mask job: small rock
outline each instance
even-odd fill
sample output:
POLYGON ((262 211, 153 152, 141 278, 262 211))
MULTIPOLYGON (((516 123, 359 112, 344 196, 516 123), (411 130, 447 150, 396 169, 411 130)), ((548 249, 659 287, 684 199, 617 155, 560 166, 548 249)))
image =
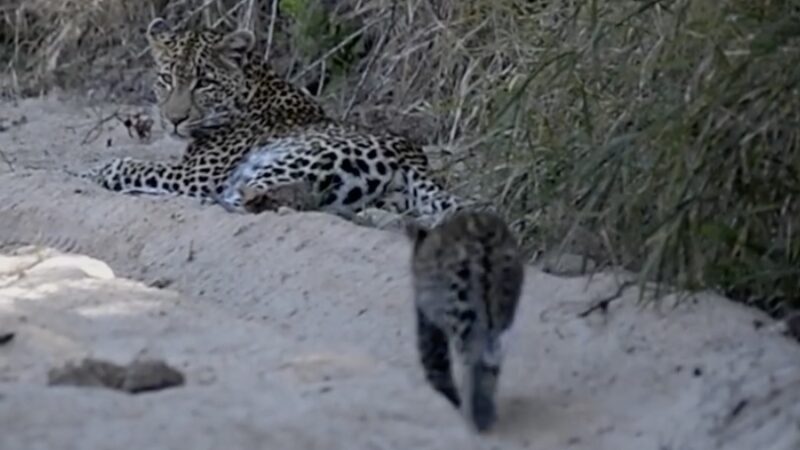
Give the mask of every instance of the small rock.
POLYGON ((15 333, 11 332, 0 332, 0 345, 5 345, 9 343, 14 339, 15 335, 15 333))
POLYGON ((149 391, 160 390, 172 387, 183 385, 185 381, 184 375, 179 371, 169 366, 164 361, 153 359, 135 361, 128 365, 124 380, 121 387, 125 391, 131 393, 137 393, 149 391))
POLYGON ((152 281, 149 285, 151 287, 159 289, 164 289, 168 287, 173 284, 174 280, 167 278, 159 278, 157 279, 152 281))
POLYGON ((163 389, 183 385, 185 381, 184 375, 177 370, 172 368, 162 361, 154 359, 148 360, 136 360, 125 366, 120 365, 94 358, 84 358, 80 364, 68 363, 63 367, 51 369, 48 373, 48 386, 59 386, 100 387, 127 392, 132 394, 163 389))
POLYGON ((48 373, 48 385, 56 386, 103 387, 120 390, 125 377, 125 368, 113 363, 92 358, 86 358, 79 364, 69 362, 62 367, 51 369, 48 373))

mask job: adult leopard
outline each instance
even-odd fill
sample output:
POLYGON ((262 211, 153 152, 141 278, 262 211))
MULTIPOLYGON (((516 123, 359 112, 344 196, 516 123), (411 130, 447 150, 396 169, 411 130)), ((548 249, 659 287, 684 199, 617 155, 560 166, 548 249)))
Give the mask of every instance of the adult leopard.
POLYGON ((387 132, 371 133, 329 117, 312 97, 276 74, 259 53, 253 51, 254 35, 243 29, 226 33, 202 27, 190 26, 173 27, 160 17, 149 24, 146 34, 157 68, 155 87, 161 126, 172 135, 189 142, 181 160, 177 163, 118 158, 101 163, 80 175, 111 190, 125 193, 172 194, 223 201, 229 209, 241 208, 243 188, 269 197, 269 191, 288 184, 307 183, 320 199, 319 210, 350 216, 369 206, 383 208, 413 216, 437 220, 461 208, 462 202, 428 177, 428 159, 421 149, 402 137, 387 132))

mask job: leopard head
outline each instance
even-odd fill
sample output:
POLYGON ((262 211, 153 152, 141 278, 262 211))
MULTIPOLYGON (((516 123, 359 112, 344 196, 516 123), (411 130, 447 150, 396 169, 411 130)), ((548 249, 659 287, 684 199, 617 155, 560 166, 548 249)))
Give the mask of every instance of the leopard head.
POLYGON ((184 139, 192 139, 230 123, 241 110, 251 92, 245 69, 249 56, 254 45, 254 35, 249 31, 241 30, 225 33, 205 28, 187 26, 174 28, 161 18, 156 18, 149 25, 146 33, 151 53, 155 59, 157 71, 154 89, 158 101, 161 126, 171 135, 184 139))

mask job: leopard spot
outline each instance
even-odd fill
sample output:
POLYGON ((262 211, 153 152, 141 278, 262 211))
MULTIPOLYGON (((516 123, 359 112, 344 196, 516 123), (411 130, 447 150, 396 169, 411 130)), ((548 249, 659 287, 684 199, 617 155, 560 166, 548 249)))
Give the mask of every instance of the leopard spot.
POLYGON ((327 194, 326 194, 320 203, 320 206, 324 207, 333 204, 337 202, 337 197, 336 193, 332 192, 327 194))
MULTIPOLYGON (((468 309, 458 313, 457 317, 460 322, 470 323, 475 321, 478 317, 474 310, 468 309)), ((458 297, 460 301, 462 294, 463 294, 465 300, 467 296, 467 291, 458 291, 458 297)))
POLYGON ((322 192, 329 189, 335 189, 339 187, 342 183, 341 177, 335 174, 331 174, 321 179, 319 187, 322 192))
POLYGON ((381 184, 380 180, 370 178, 370 179, 367 180, 367 190, 368 194, 373 194, 377 191, 381 184))
POLYGON ((343 171, 347 173, 357 177, 360 173, 353 163, 350 159, 343 159, 340 166, 342 170, 343 171))
POLYGON ((473 328, 474 322, 467 322, 463 323, 463 329, 458 333, 459 337, 459 340, 463 342, 468 340, 468 338, 471 333, 473 328))
POLYGON ((362 190, 358 187, 353 187, 347 194, 343 202, 346 205, 352 204, 357 202, 362 199, 363 195, 362 190))

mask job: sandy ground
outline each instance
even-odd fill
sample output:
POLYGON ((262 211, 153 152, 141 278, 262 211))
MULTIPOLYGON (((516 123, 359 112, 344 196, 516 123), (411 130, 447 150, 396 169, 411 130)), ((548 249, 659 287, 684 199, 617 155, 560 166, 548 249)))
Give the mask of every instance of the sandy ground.
POLYGON ((763 315, 707 294, 675 307, 668 297, 656 307, 636 304, 637 289, 630 289, 606 311, 581 318, 577 315, 595 301, 616 293, 619 277, 608 272, 591 278, 553 276, 529 267, 519 315, 511 334, 499 395, 499 423, 489 435, 474 436, 454 410, 425 384, 416 357, 408 264, 409 247, 401 234, 360 227, 320 213, 237 215, 187 199, 124 196, 110 193, 69 176, 62 168, 78 169, 103 158, 125 155, 148 158, 175 158, 181 147, 156 135, 151 142, 137 142, 118 121, 108 120, 91 142, 81 143, 103 114, 50 98, 0 106, 0 188, 0 332, 15 332, 15 339, 0 347, 0 449, 21 449, 499 449, 676 450, 680 449, 785 450, 800 448, 800 348, 763 315), (162 358, 186 374, 185 386, 137 395, 96 388, 46 386, 48 369, 88 355, 123 364, 140 355, 162 358), (19 249, 26 242, 40 247, 19 249))

